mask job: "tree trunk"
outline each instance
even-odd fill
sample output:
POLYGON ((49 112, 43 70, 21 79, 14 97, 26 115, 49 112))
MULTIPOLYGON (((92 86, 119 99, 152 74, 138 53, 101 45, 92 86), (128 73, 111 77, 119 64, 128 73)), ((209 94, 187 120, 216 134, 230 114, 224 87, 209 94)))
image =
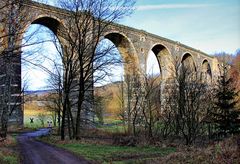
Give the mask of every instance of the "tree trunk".
POLYGON ((62 120, 61 124, 62 122, 61 129, 61 140, 65 140, 65 119, 66 111, 66 107, 64 104, 62 115, 62 120))
POLYGON ((61 132, 61 113, 59 109, 57 118, 58 122, 58 132, 57 132, 59 136, 61 132))
POLYGON ((76 122, 75 133, 76 137, 75 135, 76 140, 80 139, 80 133, 81 119, 81 113, 82 109, 83 97, 82 93, 79 93, 78 107, 77 114, 76 122))
POLYGON ((68 128, 68 131, 69 139, 72 140, 72 131, 71 124, 70 115, 69 111, 70 112, 68 107, 67 114, 67 118, 68 126, 67 124, 68 128))

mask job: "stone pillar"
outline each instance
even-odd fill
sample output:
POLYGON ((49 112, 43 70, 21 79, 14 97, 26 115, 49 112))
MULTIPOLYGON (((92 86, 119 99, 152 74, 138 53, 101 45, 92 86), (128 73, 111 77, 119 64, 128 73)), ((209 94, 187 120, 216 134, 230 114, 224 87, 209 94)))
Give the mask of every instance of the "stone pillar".
POLYGON ((21 57, 19 52, 10 53, 13 54, 10 56, 3 53, 1 54, 0 61, 0 104, 1 108, 0 109, 0 117, 3 112, 4 109, 6 111, 4 115, 11 115, 8 119, 8 126, 11 130, 12 127, 16 128, 17 127, 22 127, 23 125, 23 112, 22 105, 21 78, 21 57), (10 81, 7 82, 7 71, 9 75, 9 77, 10 81), (10 94, 10 101, 7 97, 8 94, 10 94), (8 87, 10 84, 10 88, 8 87), (10 93, 5 93, 8 92, 10 93))
POLYGON ((23 103, 22 95, 24 94, 22 89, 21 86, 21 52, 15 54, 12 59, 12 73, 11 92, 12 107, 13 111, 9 121, 10 125, 12 123, 17 125, 17 127, 22 126, 23 126, 23 103))
POLYGON ((212 80, 213 84, 217 82, 219 75, 220 77, 219 63, 217 59, 218 58, 213 58, 212 62, 211 63, 212 78, 212 80))

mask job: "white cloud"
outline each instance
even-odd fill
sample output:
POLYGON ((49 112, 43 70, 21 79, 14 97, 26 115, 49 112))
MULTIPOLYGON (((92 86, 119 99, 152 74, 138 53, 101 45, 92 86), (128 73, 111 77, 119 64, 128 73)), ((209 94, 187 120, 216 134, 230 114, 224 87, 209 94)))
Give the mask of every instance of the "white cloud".
POLYGON ((207 4, 165 4, 163 5, 151 5, 137 6, 136 9, 142 11, 152 10, 167 9, 180 9, 193 8, 197 8, 208 7, 211 5, 207 4))

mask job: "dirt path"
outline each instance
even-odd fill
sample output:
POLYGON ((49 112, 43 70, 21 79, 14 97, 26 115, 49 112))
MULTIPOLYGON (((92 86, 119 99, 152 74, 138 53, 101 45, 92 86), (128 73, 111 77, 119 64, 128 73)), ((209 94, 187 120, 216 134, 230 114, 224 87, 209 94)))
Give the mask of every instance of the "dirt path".
POLYGON ((19 144, 20 152, 23 158, 22 161, 23 164, 88 164, 91 162, 86 161, 84 158, 78 157, 62 149, 54 147, 44 143, 35 140, 34 137, 43 136, 41 135, 46 135, 49 133, 49 129, 41 129, 35 132, 27 133, 23 134, 17 138, 19 144))

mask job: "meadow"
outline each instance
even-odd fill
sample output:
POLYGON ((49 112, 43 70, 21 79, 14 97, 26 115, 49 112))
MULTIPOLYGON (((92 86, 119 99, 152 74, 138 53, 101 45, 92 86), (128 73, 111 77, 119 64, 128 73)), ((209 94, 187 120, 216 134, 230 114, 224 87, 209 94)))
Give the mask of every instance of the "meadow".
POLYGON ((150 146, 120 146, 112 144, 113 143, 109 140, 108 142, 103 142, 95 140, 85 140, 83 137, 80 141, 72 140, 67 140, 63 142, 59 140, 60 139, 56 136, 46 136, 48 137, 44 137, 40 138, 40 140, 56 146, 67 150, 74 153, 75 154, 81 156, 90 161, 99 163, 141 163, 158 158, 165 156, 172 153, 176 152, 176 148, 170 147, 165 147, 165 148, 153 146, 149 145, 150 146))
POLYGON ((27 128, 35 129, 44 127, 48 127, 48 121, 52 121, 52 116, 51 118, 52 113, 49 111, 44 110, 46 109, 41 109, 31 108, 31 104, 30 106, 26 106, 24 109, 24 127, 27 128), (31 122, 31 119, 33 119, 33 122, 31 122))

